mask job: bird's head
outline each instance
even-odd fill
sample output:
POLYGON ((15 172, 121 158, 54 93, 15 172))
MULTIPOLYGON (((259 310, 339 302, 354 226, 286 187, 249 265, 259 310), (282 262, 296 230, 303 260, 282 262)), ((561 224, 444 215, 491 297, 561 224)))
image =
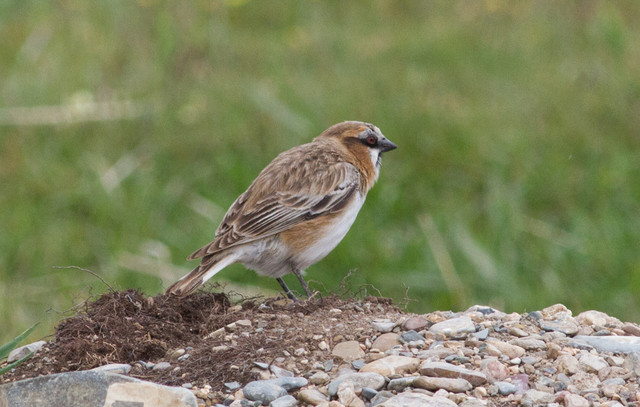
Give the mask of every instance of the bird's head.
POLYGON ((377 179, 381 162, 382 153, 398 148, 396 144, 392 142, 383 135, 379 128, 372 124, 358 121, 346 121, 334 125, 325 130, 318 138, 323 138, 332 139, 339 142, 344 148, 355 160, 360 170, 365 173, 370 173, 374 176, 373 181, 377 179))

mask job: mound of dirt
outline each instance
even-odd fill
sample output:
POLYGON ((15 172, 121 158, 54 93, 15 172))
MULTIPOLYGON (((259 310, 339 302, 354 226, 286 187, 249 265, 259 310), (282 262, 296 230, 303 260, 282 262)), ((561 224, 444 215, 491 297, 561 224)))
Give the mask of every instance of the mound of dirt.
POLYGON ((244 383, 260 378, 254 362, 272 364, 276 360, 278 366, 297 373, 330 359, 334 342, 359 339, 371 334, 371 318, 395 318, 402 312, 387 299, 374 297, 345 300, 332 296, 325 298, 315 298, 295 303, 282 299, 246 299, 237 304, 232 304, 228 296, 220 293, 202 292, 183 298, 161 295, 149 298, 138 291, 129 290, 106 293, 93 301, 87 301, 82 312, 61 322, 56 330, 54 339, 26 363, 1 377, 0 382, 14 381, 47 374, 90 369, 112 363, 125 363, 133 366, 129 376, 169 385, 191 383, 195 386, 209 385, 213 391, 222 391, 226 382, 244 383), (162 361, 170 361, 171 369, 155 370, 150 367, 162 361), (326 348, 317 346, 322 340, 327 344, 326 348))

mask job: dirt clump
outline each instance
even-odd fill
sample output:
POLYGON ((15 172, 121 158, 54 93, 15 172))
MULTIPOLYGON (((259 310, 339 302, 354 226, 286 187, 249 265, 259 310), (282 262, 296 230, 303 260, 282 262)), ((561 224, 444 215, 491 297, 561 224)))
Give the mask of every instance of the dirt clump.
POLYGON ((313 298, 295 303, 280 298, 268 299, 250 298, 233 305, 227 294, 201 291, 185 298, 163 295, 151 297, 134 290, 110 292, 84 304, 84 309, 75 316, 65 319, 57 326, 54 338, 26 363, 0 378, 0 383, 55 373, 90 369, 114 363, 132 364, 129 376, 169 385, 191 383, 195 386, 209 385, 212 391, 222 391, 226 382, 244 383, 261 377, 254 363, 273 364, 297 374, 312 366, 330 361, 333 342, 361 339, 372 334, 370 320, 378 316, 387 318, 400 315, 401 311, 387 299, 374 297, 344 300, 334 296, 313 298), (152 367, 159 362, 170 362, 170 368, 159 370, 152 367))

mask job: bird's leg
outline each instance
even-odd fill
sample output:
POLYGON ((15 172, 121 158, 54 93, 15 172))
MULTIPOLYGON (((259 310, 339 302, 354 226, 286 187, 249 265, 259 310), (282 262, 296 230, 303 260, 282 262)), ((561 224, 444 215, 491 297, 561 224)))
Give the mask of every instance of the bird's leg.
POLYGON ((301 270, 295 269, 294 268, 293 272, 299 280, 307 296, 307 297, 311 297, 312 294, 309 288, 307 283, 303 278, 302 273, 301 275, 301 270))
POLYGON ((295 302, 299 301, 298 300, 298 299, 289 288, 285 282, 282 278, 276 278, 276 279, 283 289, 288 297, 295 302))

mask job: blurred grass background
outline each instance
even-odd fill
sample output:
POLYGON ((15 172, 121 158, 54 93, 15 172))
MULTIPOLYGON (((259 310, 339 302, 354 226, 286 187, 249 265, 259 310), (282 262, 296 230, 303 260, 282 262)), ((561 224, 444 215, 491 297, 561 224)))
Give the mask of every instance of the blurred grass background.
MULTIPOLYGON (((139 288, 154 295, 193 267, 184 257, 210 240, 225 210, 272 158, 285 149, 308 141, 330 125, 346 119, 374 122, 400 148, 385 156, 381 177, 347 237, 330 256, 307 271, 313 287, 333 292, 348 271, 357 269, 349 286, 373 285, 383 295, 402 301, 408 288, 410 311, 462 310, 475 303, 489 304, 509 312, 535 310, 561 301, 576 313, 595 308, 625 320, 640 321, 640 156, 640 3, 633 1, 520 2, 502 1, 193 1, 107 1, 0 1, 0 344, 38 320, 44 336, 72 305, 108 289, 98 278, 79 270, 53 268, 72 265, 92 270, 116 288, 139 288)), ((216 279, 280 290, 276 282, 233 265, 216 279)))

